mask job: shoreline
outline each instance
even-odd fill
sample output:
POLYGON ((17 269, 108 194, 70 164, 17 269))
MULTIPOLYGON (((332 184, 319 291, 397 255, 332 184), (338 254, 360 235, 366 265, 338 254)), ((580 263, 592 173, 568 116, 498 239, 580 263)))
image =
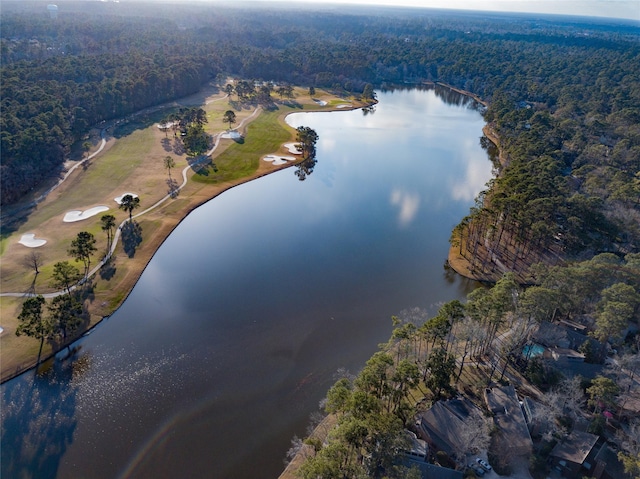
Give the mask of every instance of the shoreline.
MULTIPOLYGON (((135 258, 126 258, 121 241, 114 247, 112 257, 115 264, 125 270, 125 275, 114 285, 106 284, 107 290, 116 292, 110 294, 112 304, 106 305, 102 299, 109 299, 106 294, 96 294, 94 299, 87 308, 90 317, 87 327, 68 341, 54 346, 47 342, 39 363, 37 363, 37 355, 28 360, 12 362, 6 367, 7 360, 3 360, 0 369, 0 385, 28 371, 38 367, 47 367, 47 363, 54 359, 68 347, 73 347, 74 343, 93 332, 94 328, 115 313, 126 300, 158 250, 170 235, 191 212, 225 192, 236 187, 261 178, 273 173, 293 167, 305 160, 301 158, 279 165, 263 161, 260 155, 257 171, 245 177, 215 185, 202 184, 189 181, 184 185, 184 189, 174 202, 165 202, 139 218, 139 224, 143 226, 143 231, 152 230, 144 235, 144 240, 136 251, 135 258), (178 209, 172 208, 176 201, 183 203, 178 209), (124 263, 118 257, 125 258, 124 263), (52 349, 46 352, 47 347, 52 349)), ((364 108, 377 104, 377 99, 367 103, 353 100, 348 107, 336 105, 309 110, 311 112, 340 112, 364 108)), ((278 121, 285 125, 291 131, 285 120, 288 115, 298 111, 286 111, 278 115, 278 121)), ((103 268, 98 268, 93 276, 95 285, 101 282, 100 272, 103 268)), ((290 142, 295 140, 295 133, 292 129, 290 142)), ((190 179, 195 174, 190 168, 190 179)), ((212 156, 212 160, 225 149, 212 156)), ((5 328, 3 335, 10 334, 5 328)), ((244 125, 244 132, 250 122, 244 125)), ((24 292, 18 297, 25 297, 24 292)))

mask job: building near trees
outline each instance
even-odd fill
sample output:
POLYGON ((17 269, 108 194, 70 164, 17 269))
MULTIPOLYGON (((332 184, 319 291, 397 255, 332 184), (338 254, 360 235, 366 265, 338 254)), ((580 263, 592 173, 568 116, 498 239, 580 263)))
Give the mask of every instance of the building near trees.
POLYGON ((595 456, 599 449, 595 447, 599 437, 589 433, 575 430, 562 441, 558 442, 550 454, 553 466, 565 476, 572 476, 578 473, 582 469, 588 472, 595 470, 595 456))
POLYGON ((531 456, 533 445, 527 424, 514 387, 512 386, 498 387, 486 388, 484 394, 485 401, 489 410, 494 414, 494 423, 499 429, 502 434, 504 451, 505 455, 510 457, 517 456, 531 456))
POLYGON ((416 426, 422 438, 427 441, 430 447, 436 451, 443 451, 451 457, 455 457, 466 452, 465 447, 461 438, 465 436, 464 432, 470 419, 475 416, 482 416, 482 412, 466 398, 435 402, 429 410, 417 414, 416 426))

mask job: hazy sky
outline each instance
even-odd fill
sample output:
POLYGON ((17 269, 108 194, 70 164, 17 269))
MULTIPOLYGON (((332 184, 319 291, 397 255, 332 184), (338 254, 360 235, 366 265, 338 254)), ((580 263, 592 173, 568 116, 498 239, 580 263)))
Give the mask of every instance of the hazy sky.
MULTIPOLYGON (((640 0, 277 0, 279 1, 303 3, 364 4, 369 4, 403 6, 415 6, 436 8, 525 12, 561 14, 622 18, 640 20, 640 0)), ((273 0, 259 0, 266 2, 273 0)))

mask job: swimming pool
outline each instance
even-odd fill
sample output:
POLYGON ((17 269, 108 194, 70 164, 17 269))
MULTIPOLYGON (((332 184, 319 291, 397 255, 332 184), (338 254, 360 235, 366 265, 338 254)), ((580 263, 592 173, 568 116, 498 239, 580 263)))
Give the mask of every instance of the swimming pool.
POLYGON ((522 352, 522 355, 529 358, 541 355, 544 353, 545 348, 542 346, 538 344, 528 344, 530 345, 525 345, 522 352))

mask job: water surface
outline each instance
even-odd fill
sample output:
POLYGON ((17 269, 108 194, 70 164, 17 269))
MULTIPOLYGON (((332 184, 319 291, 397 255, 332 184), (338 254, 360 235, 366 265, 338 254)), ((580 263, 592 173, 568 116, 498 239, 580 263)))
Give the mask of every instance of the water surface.
POLYGON ((133 477, 276 478, 293 434, 303 436, 308 418, 332 382, 336 369, 343 367, 355 372, 391 333, 391 315, 416 306, 434 313, 440 302, 464 297, 472 284, 444 270, 450 230, 467 214, 475 196, 491 176, 491 165, 479 144, 483 122, 480 114, 460 95, 438 95, 433 91, 409 90, 381 93, 374 112, 297 113, 287 118, 292 126, 307 125, 319 132, 316 167, 303 182, 289 169, 233 189, 194 211, 162 245, 124 305, 78 344, 72 358, 58 360, 39 376, 28 373, 2 385, 2 477, 119 478, 133 477))

